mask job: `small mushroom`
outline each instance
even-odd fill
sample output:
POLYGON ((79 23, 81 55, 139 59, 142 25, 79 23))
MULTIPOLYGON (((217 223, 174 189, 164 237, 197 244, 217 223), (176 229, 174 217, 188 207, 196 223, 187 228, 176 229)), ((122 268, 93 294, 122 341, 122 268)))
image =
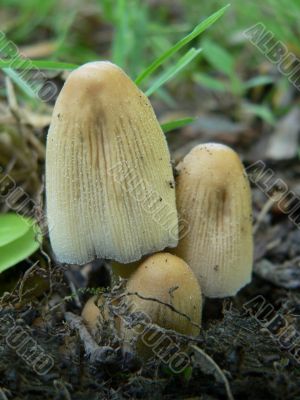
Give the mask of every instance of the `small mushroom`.
POLYGON ((182 237, 174 253, 186 261, 193 270, 199 281, 204 295, 208 297, 222 297, 233 296, 244 286, 250 282, 251 278, 253 259, 252 214, 250 186, 242 164, 236 152, 224 145, 211 143, 213 144, 197 145, 177 167, 178 173, 176 188, 178 215, 188 222, 189 228, 186 235, 182 237))
POLYGON ((92 336, 97 342, 102 340, 103 335, 107 334, 107 331, 112 328, 118 332, 119 328, 119 318, 111 312, 110 306, 117 306, 118 302, 114 300, 108 300, 103 294, 99 294, 91 297, 85 304, 82 310, 81 315, 84 323, 92 336))
POLYGON ((86 302, 83 308, 81 315, 85 324, 91 333, 95 335, 100 328, 103 323, 105 319, 108 319, 109 315, 107 307, 104 300, 103 296, 94 295, 86 302))
POLYGON ((174 182, 167 143, 150 103, 146 97, 120 68, 109 62, 92 62, 82 66, 71 73, 65 83, 56 102, 47 139, 46 174, 47 217, 50 230, 50 241, 57 260, 65 263, 84 264, 97 257, 127 263, 138 260, 144 255, 159 251, 167 247, 176 247, 178 240, 178 222, 175 198, 174 182))
POLYGON ((168 336, 160 331, 156 332, 155 325, 164 329, 177 331, 182 334, 195 336, 199 334, 201 321, 202 303, 201 290, 196 278, 192 270, 183 260, 176 256, 166 253, 158 253, 147 258, 133 273, 130 277, 127 283, 127 294, 126 298, 128 313, 130 315, 141 315, 143 320, 138 322, 138 327, 128 325, 128 322, 121 322, 121 334, 127 344, 130 348, 132 340, 137 340, 137 351, 143 358, 147 358, 161 348, 170 345, 170 340, 168 336))

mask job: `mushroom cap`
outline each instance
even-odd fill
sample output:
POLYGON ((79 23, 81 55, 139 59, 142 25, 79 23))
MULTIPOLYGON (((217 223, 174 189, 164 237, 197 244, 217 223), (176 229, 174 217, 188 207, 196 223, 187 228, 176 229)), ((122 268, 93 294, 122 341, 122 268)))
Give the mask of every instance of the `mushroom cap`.
MULTIPOLYGON (((202 303, 201 290, 197 280, 192 270, 183 260, 176 256, 166 253, 158 253, 147 258, 133 273, 130 277, 127 283, 127 290, 128 294, 127 299, 129 312, 143 312, 150 324, 155 324, 166 329, 171 329, 183 334, 190 335, 195 335, 199 334, 199 326, 201 322, 202 303), (172 309, 167 305, 171 305, 175 309, 172 309)), ((132 329, 123 328, 123 332, 125 339, 129 340, 134 334, 132 329)))
POLYGON ((94 295, 86 302, 83 308, 81 315, 87 327, 90 331, 92 333, 96 333, 99 329, 99 324, 101 325, 103 322, 105 317, 109 318, 108 317, 107 310, 104 310, 104 314, 101 312, 100 307, 102 308, 106 306, 104 306, 104 301, 103 296, 94 295))
POLYGON ((176 247, 178 240, 178 222, 175 198, 174 181, 167 143, 150 103, 146 97, 120 68, 109 62, 92 62, 82 66, 71 73, 59 95, 55 105, 47 140, 46 167, 46 179, 47 213, 51 245, 58 261, 67 263, 84 264, 97 257, 114 260, 124 263, 136 261, 144 255, 159 251, 167 247, 176 247))
POLYGON ((224 145, 212 143, 196 146, 184 159, 177 168, 179 174, 176 181, 176 190, 178 215, 187 222, 189 229, 185 236, 180 239, 179 244, 174 253, 185 260, 191 267, 201 283, 203 294, 208 297, 225 297, 235 295, 239 289, 251 281, 253 258, 252 212, 250 186, 242 164, 236 152, 224 145))
POLYGON ((111 334, 111 328, 115 332, 120 330, 120 324, 119 317, 112 314, 110 309, 110 305, 117 306, 118 304, 118 300, 112 299, 112 301, 106 299, 103 294, 99 294, 91 297, 85 304, 82 310, 81 316, 86 326, 90 333, 96 341, 98 343, 102 342, 107 333, 111 334))

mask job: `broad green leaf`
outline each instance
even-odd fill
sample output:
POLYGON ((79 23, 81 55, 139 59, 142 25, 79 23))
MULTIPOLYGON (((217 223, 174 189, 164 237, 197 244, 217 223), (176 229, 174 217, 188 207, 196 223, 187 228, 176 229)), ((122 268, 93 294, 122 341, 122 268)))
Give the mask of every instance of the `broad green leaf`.
POLYGON ((168 122, 161 124, 161 127, 164 132, 165 133, 185 126, 188 125, 196 120, 196 118, 192 117, 186 117, 188 118, 184 118, 168 122))
POLYGON ((4 246, 12 242, 26 234, 30 228, 30 224, 27 219, 21 217, 16 214, 12 213, 5 214, 0 214, 0 247, 4 246))
POLYGON ((171 79, 179 72, 184 68, 197 56, 198 56, 202 49, 196 49, 192 48, 182 57, 179 60, 176 64, 166 70, 151 86, 145 93, 148 97, 152 94, 161 86, 171 79))
POLYGON ((41 235, 33 219, 23 217, 16 214, 9 213, 0 215, 0 273, 13 266, 25 259, 35 252, 39 247, 39 242, 41 239, 41 235))
POLYGON ((189 43, 199 35, 207 29, 223 15, 225 11, 229 6, 228 4, 207 18, 195 27, 194 30, 187 35, 166 51, 146 68, 136 79, 135 83, 139 85, 139 84, 151 75, 156 71, 158 67, 159 67, 168 59, 176 53, 183 47, 189 43))
POLYGON ((11 243, 6 245, 7 246, 0 247, 0 273, 4 271, 22 261, 34 253, 38 249, 40 245, 36 237, 36 232, 32 226, 27 233, 18 239, 11 243))

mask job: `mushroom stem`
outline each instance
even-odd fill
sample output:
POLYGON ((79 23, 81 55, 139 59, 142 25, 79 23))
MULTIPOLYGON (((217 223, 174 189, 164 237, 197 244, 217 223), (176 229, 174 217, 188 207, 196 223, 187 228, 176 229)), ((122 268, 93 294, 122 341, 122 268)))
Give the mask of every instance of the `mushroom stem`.
POLYGON ((124 279, 128 279, 134 272, 138 267, 140 262, 135 262, 127 264, 123 264, 116 262, 112 261, 114 262, 110 262, 111 269, 113 274, 116 278, 117 279, 120 277, 124 279))

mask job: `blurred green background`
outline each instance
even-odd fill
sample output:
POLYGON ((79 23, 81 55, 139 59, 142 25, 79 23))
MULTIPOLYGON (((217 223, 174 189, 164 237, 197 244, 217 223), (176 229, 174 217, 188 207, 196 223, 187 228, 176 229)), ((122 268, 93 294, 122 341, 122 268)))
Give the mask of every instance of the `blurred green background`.
MULTIPOLYGON (((90 61, 108 59, 122 67, 140 86, 149 96, 167 137, 174 162, 178 162, 194 145, 209 141, 217 141, 233 146, 245 161, 260 159, 281 160, 298 157, 298 136, 300 123, 299 104, 299 91, 258 48, 246 38, 244 31, 259 23, 273 36, 270 47, 280 40, 297 60, 300 56, 299 30, 300 0, 285 0, 245 1, 235 0, 208 25, 209 17, 227 5, 228 1, 214 0, 207 1, 177 0, 93 0, 86 1, 60 0, 2 0, 0 11, 1 36, 13 42, 22 56, 42 67, 43 72, 56 86, 59 92, 71 68, 90 61), (201 33, 194 35, 191 41, 189 33, 200 28, 201 33), (173 46, 184 42, 185 46, 173 46), (153 68, 155 59, 158 67, 153 68)), ((35 202, 37 215, 44 208, 43 191, 45 148, 46 138, 55 98, 48 102, 41 102, 15 69, 6 67, 11 57, 0 44, 0 149, 0 181, 6 173, 35 202)), ((6 202, 0 200, 0 212, 12 211, 6 202)), ((28 213, 32 213, 32 206, 28 206, 28 213)))
MULTIPOLYGON (((179 1, 161 0, 142 1, 136 0, 109 0, 89 1, 27 0, 23 2, 16 0, 2 0, 0 15, 1 28, 11 40, 17 44, 22 52, 32 59, 52 60, 78 64, 97 59, 109 59, 125 69, 133 79, 142 71, 158 56, 191 30, 202 20, 229 2, 220 0, 200 1, 183 0, 179 1)), ((274 33, 274 38, 283 41, 294 54, 299 55, 299 30, 300 2, 295 0, 272 0, 244 2, 237 0, 233 0, 225 15, 208 30, 193 41, 192 46, 203 49, 203 53, 170 83, 169 88, 174 89, 179 82, 182 89, 184 84, 206 87, 217 93, 226 91, 235 96, 246 96, 249 88, 262 83, 266 85, 277 80, 277 73, 269 66, 266 59, 243 35, 243 31, 259 21, 274 33)), ((272 102, 271 94, 268 102, 255 111, 269 122, 280 112, 272 102)), ((169 92, 167 87, 157 93, 171 108, 176 106, 176 96, 169 92)), ((288 84, 286 80, 278 77, 280 88, 288 84)), ((163 67, 167 68, 175 59, 170 59, 163 67)), ((185 108, 188 104, 181 104, 180 108, 185 108)), ((143 83, 143 90, 148 87, 143 83)))

